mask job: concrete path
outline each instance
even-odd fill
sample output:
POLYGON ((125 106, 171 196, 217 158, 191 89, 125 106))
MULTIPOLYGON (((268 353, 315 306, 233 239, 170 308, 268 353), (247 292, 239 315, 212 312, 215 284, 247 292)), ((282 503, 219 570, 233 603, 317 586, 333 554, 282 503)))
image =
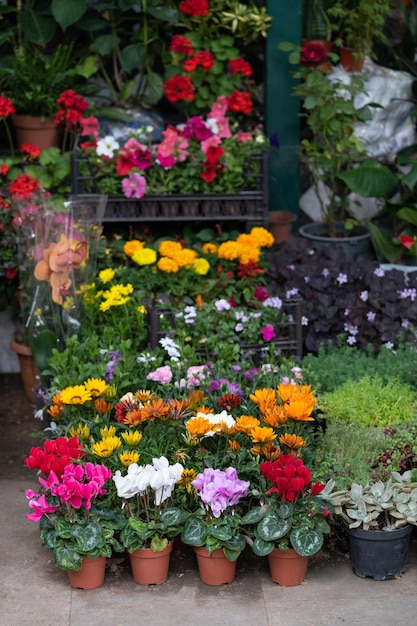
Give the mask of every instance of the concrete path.
POLYGON ((29 471, 27 480, 0 480, 1 505, 0 510, 0 626, 337 626, 341 625, 392 626, 417 626, 417 539, 412 539, 409 567, 402 578, 380 582, 357 577, 353 572, 347 557, 316 558, 311 561, 305 583, 297 587, 283 588, 271 581, 266 559, 255 559, 249 563, 240 558, 237 565, 236 578, 232 584, 219 587, 210 587, 200 582, 194 552, 186 547, 172 551, 169 579, 160 586, 142 587, 134 583, 127 559, 120 558, 108 565, 104 587, 90 591, 70 589, 66 573, 55 567, 51 553, 39 545, 38 526, 24 518, 28 510, 24 493, 26 489, 36 487, 36 478, 29 471))

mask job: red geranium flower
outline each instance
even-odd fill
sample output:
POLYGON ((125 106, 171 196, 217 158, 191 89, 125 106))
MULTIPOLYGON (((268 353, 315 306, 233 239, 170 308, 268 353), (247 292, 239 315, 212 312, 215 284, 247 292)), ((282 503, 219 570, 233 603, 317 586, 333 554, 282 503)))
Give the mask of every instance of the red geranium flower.
POLYGON ((251 114, 253 107, 253 102, 248 92, 240 92, 235 90, 227 99, 228 107, 234 112, 241 112, 245 114, 251 114))
POLYGON ((194 92, 194 86, 190 79, 186 76, 180 75, 175 75, 164 83, 163 89, 166 97, 170 102, 176 102, 180 100, 185 100, 190 101, 194 100, 195 95, 194 92))
POLYGON ((15 108, 11 100, 8 98, 4 96, 0 96, 0 118, 5 118, 15 113, 15 108))
POLYGON ((209 4, 208 0, 183 0, 179 7, 180 11, 187 15, 194 17, 199 17, 205 15, 209 13, 209 4))
POLYGON ((239 58, 235 59, 229 60, 229 66, 232 74, 242 73, 244 76, 248 77, 252 75, 253 71, 250 65, 246 60, 239 58))
POLYGON ((193 54, 193 46, 190 40, 186 37, 179 35, 174 35, 171 40, 170 47, 169 45, 169 50, 181 54, 189 55, 193 54))

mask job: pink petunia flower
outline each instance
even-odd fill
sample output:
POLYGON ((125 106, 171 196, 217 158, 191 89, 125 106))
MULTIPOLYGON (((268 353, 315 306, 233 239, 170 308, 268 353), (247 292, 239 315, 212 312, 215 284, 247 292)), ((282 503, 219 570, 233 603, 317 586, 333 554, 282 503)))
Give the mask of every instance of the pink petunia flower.
POLYGON ((146 179, 141 175, 137 173, 133 173, 129 177, 122 179, 122 186, 124 194, 127 198, 133 198, 137 199, 141 198, 145 194, 146 188, 146 179))

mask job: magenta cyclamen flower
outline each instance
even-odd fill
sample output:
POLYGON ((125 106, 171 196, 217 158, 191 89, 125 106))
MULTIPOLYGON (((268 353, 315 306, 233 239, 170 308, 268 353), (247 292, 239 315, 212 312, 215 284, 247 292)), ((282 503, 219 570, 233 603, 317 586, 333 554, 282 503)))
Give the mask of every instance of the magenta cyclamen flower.
POLYGON ((26 518, 32 521, 37 522, 46 514, 55 512, 59 505, 49 505, 46 498, 45 494, 40 495, 32 490, 26 490, 26 496, 29 501, 29 507, 33 509, 33 513, 27 514, 26 518))
POLYGON ((229 467, 224 471, 211 468, 206 468, 203 472, 198 474, 196 479, 191 484, 196 488, 201 499, 206 508, 210 508, 215 518, 219 518, 222 512, 228 508, 234 506, 242 498, 246 496, 250 485, 249 481, 243 481, 239 479, 235 468, 229 467))

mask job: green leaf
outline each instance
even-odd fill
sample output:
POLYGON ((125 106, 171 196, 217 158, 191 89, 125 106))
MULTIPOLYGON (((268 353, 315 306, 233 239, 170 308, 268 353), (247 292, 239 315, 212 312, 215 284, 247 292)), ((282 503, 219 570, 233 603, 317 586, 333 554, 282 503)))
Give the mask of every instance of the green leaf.
POLYGON ((394 263, 398 258, 400 254, 400 250, 392 241, 392 235, 390 231, 386 229, 380 228, 371 222, 367 223, 371 236, 372 244, 379 261, 386 261, 389 263, 394 263))
POLYGON ((182 511, 178 508, 167 508, 160 511, 159 518, 165 526, 176 526, 181 522, 182 518, 182 511))
POLYGON ((82 563, 83 555, 78 552, 71 544, 67 544, 57 547, 54 551, 54 555, 56 566, 65 571, 77 571, 81 569, 82 563))
POLYGON ((262 519, 263 515, 261 507, 257 507, 257 508, 252 509, 245 514, 241 520, 242 525, 247 525, 257 523, 262 519))
POLYGON ((82 525, 77 523, 72 526, 71 531, 71 537, 76 539, 78 549, 83 553, 87 553, 100 545, 103 541, 103 534, 100 525, 94 522, 90 522, 85 525, 82 525))
POLYGON ((274 542, 281 538, 291 530, 291 519, 287 518, 281 518, 274 512, 269 512, 261 519, 256 528, 256 533, 262 540, 274 542))
POLYGON ((292 530, 290 534, 290 541, 292 546, 300 556, 310 556, 315 554, 319 551, 323 544, 323 533, 315 529, 305 528, 298 528, 292 530))
POLYGON ((41 372, 48 367, 48 362, 52 354, 53 350, 58 348, 58 336, 52 331, 47 329, 40 332, 34 339, 31 347, 36 364, 41 372))
POLYGON ((150 546, 151 550, 155 552, 160 552, 164 550, 168 544, 168 539, 166 538, 162 538, 155 536, 154 538, 153 536, 150 546))
POLYGON ((223 549, 223 551, 228 560, 233 562, 237 560, 237 559, 241 553, 241 551, 232 550, 230 549, 226 546, 224 546, 223 549))
POLYGON ((187 545, 196 546, 201 546, 205 545, 207 534, 207 527, 205 523, 200 519, 196 518, 190 518, 186 523, 182 531, 181 536, 182 541, 187 545))
POLYGON ((252 548, 255 555, 260 556, 265 556, 269 554, 274 550, 275 544, 272 542, 265 541, 259 537, 256 537, 253 543, 253 547, 252 548))
POLYGON ((52 13, 55 19, 60 25, 65 32, 67 27, 78 21, 88 9, 88 0, 72 0, 69 2, 62 2, 62 0, 52 0, 51 7, 52 13))
POLYGON ((61 517, 58 517, 55 522, 54 527, 55 535, 64 539, 69 539, 71 536, 71 530, 72 526, 68 521, 61 517))
POLYGON ((415 207, 404 207, 402 208, 396 212, 396 216, 400 219, 410 224, 416 225, 417 227, 417 208, 415 207))
POLYGON ((105 56, 109 54, 119 45, 120 41, 119 37, 112 35, 101 35, 94 40, 94 46, 97 52, 101 56, 105 56))
POLYGON ((398 182, 396 177, 388 167, 372 163, 358 166, 338 176, 338 178, 344 182, 350 190, 364 197, 385 197, 394 189, 398 182))

